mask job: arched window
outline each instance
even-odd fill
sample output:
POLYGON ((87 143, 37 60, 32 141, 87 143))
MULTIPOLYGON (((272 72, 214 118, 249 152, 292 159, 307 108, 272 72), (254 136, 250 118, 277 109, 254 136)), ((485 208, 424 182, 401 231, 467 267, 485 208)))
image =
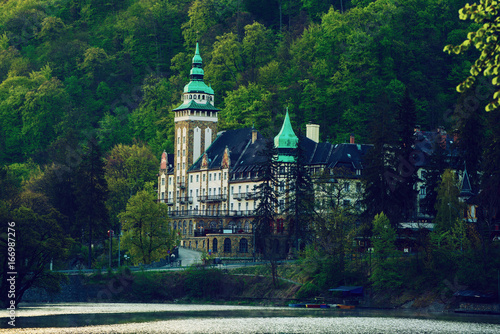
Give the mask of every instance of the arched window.
POLYGON ((174 230, 177 230, 177 222, 174 222, 173 227, 174 230))
POLYGON ((193 224, 191 220, 189 223, 189 235, 192 235, 193 233, 193 224))
POLYGON ((224 253, 231 253, 231 240, 228 238, 227 237, 224 241, 224 253))
POLYGON ((245 221, 244 230, 247 234, 248 233, 250 232, 249 224, 248 220, 246 223, 245 221))
POLYGON ((240 240, 239 247, 239 253, 248 253, 248 240, 245 238, 244 238, 240 240))
POLYGON ((217 239, 214 238, 213 241, 213 253, 217 253, 218 252, 217 247, 218 249, 218 243, 217 239))
POLYGON ((182 230, 184 236, 185 234, 186 236, 187 225, 186 221, 184 221, 183 224, 183 232, 182 230))
POLYGON ((192 95, 189 95, 189 99, 192 99, 192 95))

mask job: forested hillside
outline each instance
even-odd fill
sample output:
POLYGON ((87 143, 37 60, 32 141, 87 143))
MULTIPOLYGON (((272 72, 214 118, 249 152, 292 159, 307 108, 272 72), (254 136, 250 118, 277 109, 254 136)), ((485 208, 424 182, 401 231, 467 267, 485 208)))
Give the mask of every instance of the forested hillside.
POLYGON ((188 78, 195 41, 199 39, 207 81, 214 88, 220 113, 220 129, 227 129, 255 125, 262 133, 274 135, 287 106, 296 129, 302 128, 307 121, 321 124, 321 139, 333 142, 346 142, 349 133, 355 133, 359 141, 370 142, 370 120, 376 118, 382 99, 394 106, 406 87, 415 101, 419 125, 426 130, 442 125, 451 128, 449 113, 458 97, 454 87, 465 78, 473 55, 454 57, 442 52, 444 44, 459 44, 470 28, 458 19, 457 10, 465 4, 463 0, 342 1, 291 0, 287 1, 219 0, 124 0, 57 0, 47 1, 25 0, 21 1, 2 1, 0 9, 0 164, 22 163, 30 159, 41 165, 51 163, 58 147, 69 141, 81 142, 95 135, 105 153, 118 143, 130 144, 135 140, 147 143, 157 157, 172 144, 173 122, 171 108, 180 104, 180 93, 188 78))
MULTIPOLYGON (((147 239, 162 238, 161 248, 142 255, 145 263, 167 256, 179 239, 176 233, 156 226, 166 220, 165 206, 155 203, 155 190, 161 152, 173 152, 174 121, 172 109, 180 105, 182 88, 188 82, 195 46, 199 42, 206 83, 213 87, 219 114, 219 131, 253 126, 267 137, 276 136, 288 107, 294 130, 302 132, 308 122, 320 124, 320 141, 345 143, 353 133, 358 143, 374 144, 362 175, 365 187, 360 199, 365 207, 360 230, 353 214, 335 207, 302 256, 311 283, 303 289, 313 293, 334 284, 370 284, 408 289, 455 279, 472 287, 492 287, 500 258, 491 233, 498 222, 500 183, 500 111, 484 112, 493 94, 492 86, 483 78, 459 95, 455 87, 467 77, 478 51, 443 53, 446 44, 458 45, 480 24, 459 20, 458 10, 466 4, 464 0, 184 0, 4 0, 0 2, 0 219, 4 228, 0 234, 0 262, 6 265, 11 246, 6 232, 16 228, 17 286, 16 303, 32 284, 55 290, 61 275, 47 269, 50 262, 57 269, 109 266, 107 260, 119 258, 112 230, 150 226, 152 230, 139 232, 147 239), (465 227, 458 204, 459 183, 449 168, 442 145, 436 145, 425 176, 419 176, 412 160, 415 124, 428 131, 441 126, 457 135, 452 147, 456 169, 467 167, 473 190, 483 189, 477 195, 478 227, 465 227), (425 212, 435 215, 438 228, 415 249, 416 256, 401 262, 393 244, 397 233, 391 229, 414 212, 417 177, 426 184, 425 212), (388 242, 375 244, 374 253, 380 255, 376 271, 372 271, 371 255, 362 265, 345 262, 357 234, 367 239, 374 235, 388 242), (387 172, 395 176, 392 184, 387 179, 387 172)), ((122 252, 138 255, 132 243, 121 242, 122 252)), ((495 44, 498 37, 475 37, 475 43, 495 44)), ((2 278, 0 294, 7 295, 8 281, 2 278)), ((491 52, 494 65, 498 62, 497 47, 491 52)), ((498 66, 489 72, 498 75, 498 66)))

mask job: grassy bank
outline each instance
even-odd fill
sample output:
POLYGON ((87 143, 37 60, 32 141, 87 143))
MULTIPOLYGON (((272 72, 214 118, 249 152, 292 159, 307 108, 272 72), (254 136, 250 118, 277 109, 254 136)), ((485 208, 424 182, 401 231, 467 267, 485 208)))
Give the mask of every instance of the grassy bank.
MULTIPOLYGON (((150 271, 132 272, 126 268, 118 272, 98 273, 85 277, 86 285, 100 286, 105 293, 99 294, 114 302, 180 302, 184 303, 199 302, 225 302, 243 304, 261 304, 286 305, 288 300, 293 299, 301 286, 285 280, 278 280, 277 284, 273 285, 272 278, 266 275, 244 274, 230 274, 224 271, 214 268, 200 266, 198 267, 190 267, 183 271, 164 271, 160 272, 150 271)), ((255 267, 255 270, 264 272, 265 269, 255 267)))

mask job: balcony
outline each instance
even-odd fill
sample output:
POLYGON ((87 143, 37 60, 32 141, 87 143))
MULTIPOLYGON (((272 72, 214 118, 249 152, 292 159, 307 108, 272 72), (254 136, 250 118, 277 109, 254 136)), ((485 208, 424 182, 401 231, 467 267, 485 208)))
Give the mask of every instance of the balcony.
POLYGON ((182 218, 191 217, 224 217, 228 214, 221 210, 172 210, 168 212, 169 217, 184 217, 182 218))
POLYGON ((227 196, 225 195, 201 195, 197 197, 200 202, 218 202, 225 201, 227 200, 227 196))
POLYGON ((173 198, 169 198, 165 199, 160 199, 156 201, 159 203, 164 203, 170 206, 174 204, 173 198))
POLYGON ((178 188, 181 189, 185 189, 186 187, 186 183, 184 182, 178 182, 177 185, 178 188))
POLYGON ((254 216, 255 214, 255 210, 230 210, 228 213, 229 216, 234 217, 247 217, 254 216))
POLYGON ((251 200, 256 199, 257 195, 257 193, 255 192, 248 192, 246 193, 245 194, 245 199, 247 200, 251 200))
POLYGON ((184 204, 188 203, 191 204, 193 203, 193 201, 192 197, 186 196, 181 196, 177 197, 177 203, 184 204))
POLYGON ((244 199, 248 200, 255 199, 257 194, 256 192, 241 192, 237 193, 232 193, 233 199, 240 200, 244 199))

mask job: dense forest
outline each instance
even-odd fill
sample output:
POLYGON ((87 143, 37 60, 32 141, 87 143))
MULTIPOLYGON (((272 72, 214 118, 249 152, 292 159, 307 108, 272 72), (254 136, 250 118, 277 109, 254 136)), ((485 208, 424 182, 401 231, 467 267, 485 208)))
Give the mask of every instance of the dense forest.
POLYGON ((220 128, 227 129, 254 125, 263 133, 273 135, 288 106, 294 127, 302 129, 307 122, 321 124, 321 140, 344 143, 352 132, 360 142, 370 142, 370 122, 377 114, 382 94, 396 102, 407 88, 415 101, 418 125, 429 130, 439 126, 454 127, 449 114, 458 98, 454 87, 465 78, 472 58, 451 56, 443 52, 443 45, 461 43, 470 27, 459 21, 457 13, 464 1, 449 0, 443 1, 426 0, 333 2, 308 0, 272 1, 229 0, 125 1, 41 1, 22 1, 5 1, 1 4, 0 27, 0 164, 24 163, 30 159, 41 166, 53 161, 50 151, 70 138, 81 141, 95 135, 104 153, 117 144, 131 144, 134 140, 147 143, 157 158, 163 150, 171 148, 173 129, 171 109, 179 104, 182 88, 187 82, 196 40, 200 43, 207 81, 214 88, 220 113, 220 128))
MULTIPOLYGON (((0 219, 15 222, 26 238, 18 248, 19 257, 32 257, 24 275, 32 275, 34 266, 42 274, 49 258, 61 267, 72 267, 67 258, 86 262, 85 244, 90 248, 94 238, 104 242, 107 230, 117 226, 120 218, 140 219, 140 203, 151 202, 161 152, 172 152, 174 127, 172 110, 181 103, 181 91, 188 81, 195 44, 199 42, 205 73, 205 82, 213 87, 219 114, 219 130, 253 126, 268 137, 275 135, 288 107, 294 129, 303 129, 308 122, 321 124, 320 140, 339 144, 348 141, 350 134, 355 134, 357 142, 375 144, 374 149, 384 153, 386 144, 399 144, 405 157, 409 146, 405 143, 417 123, 424 130, 433 130, 441 126, 462 138, 459 149, 462 169, 465 160, 474 185, 478 186, 480 176, 498 175, 498 112, 488 114, 483 110, 493 93, 489 82, 480 80, 460 96, 455 87, 465 79, 479 53, 471 49, 466 54, 452 55, 442 51, 446 44, 459 45, 478 23, 459 20, 458 10, 465 5, 465 0, 226 0, 3 0, 0 6, 0 219), (411 109, 413 114, 409 117, 403 113, 411 109)), ((409 214, 400 204, 412 190, 415 180, 412 176, 392 194, 393 212, 371 205, 369 223, 383 210, 390 217, 409 214)), ((497 209, 499 182, 483 182, 495 196, 483 199, 497 209)), ((440 176, 444 170, 442 166, 436 169, 431 190, 436 190, 429 208, 434 211, 440 176)), ((323 276, 336 270, 333 262, 325 257, 323 276)), ((372 226, 386 226, 386 217, 379 215, 372 226)), ((44 273, 45 284, 58 279, 57 274, 44 273)), ((88 252, 88 268, 97 260, 88 252)), ((433 270, 438 271, 441 263, 433 259, 433 270)), ((474 253, 485 261, 488 257, 483 246, 483 255, 474 253)), ((163 236, 173 243, 174 236, 163 236)), ((453 264, 461 266, 462 257, 453 264)), ((164 217, 160 209, 156 217, 164 217)))

